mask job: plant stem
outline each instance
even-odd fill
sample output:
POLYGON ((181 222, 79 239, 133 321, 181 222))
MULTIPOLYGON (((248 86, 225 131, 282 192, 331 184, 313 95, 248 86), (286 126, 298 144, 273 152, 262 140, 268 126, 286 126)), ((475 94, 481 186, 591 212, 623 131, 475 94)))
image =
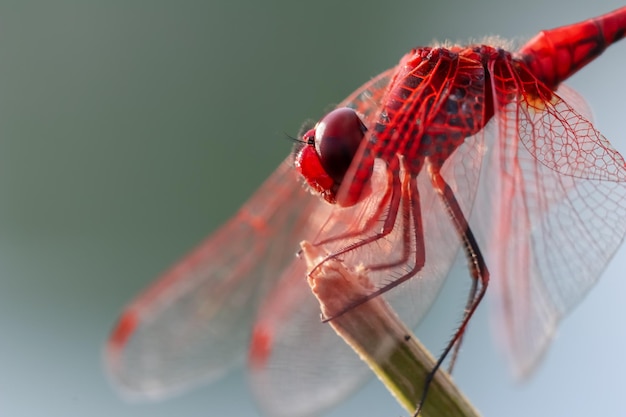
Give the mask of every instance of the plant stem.
MULTIPOLYGON (((367 272, 363 267, 349 268, 338 260, 332 259, 323 262, 325 254, 320 247, 316 247, 305 241, 300 244, 307 264, 309 285, 320 303, 323 316, 331 319, 329 323, 337 333, 367 364, 397 400, 412 415, 423 394, 424 384, 436 361, 433 357, 399 318, 383 297, 377 297, 353 308, 341 315, 346 306, 372 292, 374 288, 367 276, 367 272)), ((435 375, 430 385, 427 398, 422 407, 421 417, 478 417, 478 413, 458 389, 449 375, 443 370, 439 370, 435 375)))

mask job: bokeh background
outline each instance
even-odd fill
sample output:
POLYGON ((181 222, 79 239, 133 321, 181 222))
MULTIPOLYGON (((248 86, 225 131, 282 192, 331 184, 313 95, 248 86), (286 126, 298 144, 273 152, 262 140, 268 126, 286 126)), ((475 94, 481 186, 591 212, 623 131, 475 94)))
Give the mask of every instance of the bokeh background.
MULTIPOLYGON (((494 34, 524 40, 542 29, 582 20, 622 6, 618 1, 557 0, 395 1, 211 1, 4 1, 0 2, 0 416, 259 416, 245 386, 245 373, 241 368, 219 382, 157 404, 127 404, 110 387, 101 365, 102 346, 121 308, 159 273, 227 219, 263 181, 291 149, 283 133, 295 134, 303 119, 319 117, 329 104, 338 102, 361 83, 395 63, 409 47, 446 39, 464 41, 494 34)), ((587 299, 565 319, 544 362, 526 384, 515 384, 493 345, 485 305, 467 335, 455 376, 459 386, 486 416, 613 416, 622 415, 626 343, 626 248, 621 249, 587 299)), ((626 131, 624 127, 626 42, 618 45, 570 81, 593 107, 597 125, 620 151, 626 152, 626 131)), ((437 353, 457 318, 469 284, 465 275, 457 274, 449 280, 446 293, 457 304, 438 303, 419 333, 437 353)), ((375 379, 326 416, 389 416, 406 414, 375 379)))

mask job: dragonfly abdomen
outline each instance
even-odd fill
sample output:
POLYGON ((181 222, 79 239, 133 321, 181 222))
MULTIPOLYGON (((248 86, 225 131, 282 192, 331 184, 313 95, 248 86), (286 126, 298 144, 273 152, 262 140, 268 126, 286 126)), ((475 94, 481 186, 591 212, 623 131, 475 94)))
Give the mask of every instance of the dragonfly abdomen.
POLYGON ((626 9, 622 8, 599 17, 575 24, 541 32, 519 50, 518 56, 530 69, 536 78, 543 82, 551 89, 555 90, 559 84, 596 58, 610 45, 626 36, 626 9))

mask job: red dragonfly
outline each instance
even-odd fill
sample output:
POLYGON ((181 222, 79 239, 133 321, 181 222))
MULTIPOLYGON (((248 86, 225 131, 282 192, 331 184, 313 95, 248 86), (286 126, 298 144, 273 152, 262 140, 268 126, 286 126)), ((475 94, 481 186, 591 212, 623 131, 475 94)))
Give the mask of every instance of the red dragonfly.
POLYGON ((364 84, 311 129, 305 129, 291 154, 231 220, 164 275, 126 308, 110 337, 105 357, 114 382, 128 395, 161 398, 204 380, 216 380, 247 355, 253 391, 267 415, 309 416, 341 400, 363 382, 370 372, 352 351, 319 319, 319 308, 306 283, 306 264, 294 254, 304 238, 325 249, 328 259, 339 259, 347 265, 364 265, 376 286, 370 295, 345 305, 344 312, 380 295, 391 301, 409 326, 416 326, 432 304, 459 250, 467 255, 472 284, 465 314, 441 358, 460 344, 466 326, 489 286, 511 361, 519 374, 531 370, 544 352, 561 317, 579 302, 601 274, 626 235, 626 166, 623 158, 593 126, 584 100, 561 83, 603 52, 605 48, 626 35, 626 7, 588 21, 540 33, 514 54, 497 45, 439 46, 412 49, 397 65, 364 84))

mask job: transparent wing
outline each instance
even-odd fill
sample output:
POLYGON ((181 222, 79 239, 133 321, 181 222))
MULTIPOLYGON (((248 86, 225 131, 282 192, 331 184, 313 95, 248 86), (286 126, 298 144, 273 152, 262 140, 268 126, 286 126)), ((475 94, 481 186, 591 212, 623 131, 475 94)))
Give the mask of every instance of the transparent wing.
POLYGON ((560 88, 557 94, 550 92, 524 70, 496 66, 491 69, 498 135, 484 173, 485 183, 478 201, 482 202, 483 208, 476 212, 475 220, 488 230, 488 263, 492 273, 492 300, 496 310, 492 316, 496 321, 496 328, 517 374, 524 375, 532 369, 547 347, 559 321, 587 292, 596 281, 623 240, 626 230, 626 169, 623 158, 590 123, 589 111, 582 98, 567 88, 560 88))
MULTIPOLYGON (((295 257, 300 240, 314 238, 333 208, 320 198, 303 189, 289 157, 231 220, 165 274, 126 308, 115 328, 107 345, 106 356, 107 367, 116 385, 128 396, 138 398, 162 398, 199 383, 216 379, 242 360, 251 338, 250 365, 254 374, 275 376, 272 387, 252 382, 253 391, 267 390, 270 394, 257 397, 272 414, 292 402, 279 394, 281 387, 291 386, 294 380, 307 380, 303 375, 332 368, 332 364, 344 360, 353 368, 360 368, 359 383, 370 375, 351 350, 319 320, 319 309, 307 285, 304 262, 295 257), (315 339, 317 331, 321 333, 329 348, 329 356, 335 349, 341 351, 334 363, 322 358, 321 351, 312 350, 304 354, 281 349, 301 342, 302 337, 315 339), (273 371, 269 360, 264 362, 259 359, 263 349, 274 360, 282 361, 290 370, 299 367, 310 370, 297 377, 291 372, 282 373, 273 371), (288 331, 290 324, 300 329, 295 336, 288 331), (262 301, 264 306, 257 312, 262 301)), ((390 70, 373 79, 352 94, 341 106, 350 105, 366 117, 371 113, 388 81, 390 70)), ((319 394, 322 404, 306 403, 312 412, 346 396, 328 395, 327 382, 320 378, 310 378, 306 385, 319 394)), ((352 374, 338 374, 337 384, 342 385, 341 378, 352 379, 352 374)))
POLYGON ((356 90, 340 103, 337 107, 349 107, 355 109, 360 115, 362 120, 366 125, 375 117, 376 112, 385 93, 388 85, 396 69, 397 68, 393 67, 383 72, 366 83, 356 90))
POLYGON ((300 241, 312 232, 311 214, 321 205, 320 199, 304 190, 291 166, 291 158, 287 158, 232 219, 166 273, 127 307, 113 331, 106 350, 106 363, 113 380, 123 393, 136 398, 161 398, 199 382, 219 377, 244 358, 256 309, 264 295, 274 286, 282 271, 294 258, 300 241))

